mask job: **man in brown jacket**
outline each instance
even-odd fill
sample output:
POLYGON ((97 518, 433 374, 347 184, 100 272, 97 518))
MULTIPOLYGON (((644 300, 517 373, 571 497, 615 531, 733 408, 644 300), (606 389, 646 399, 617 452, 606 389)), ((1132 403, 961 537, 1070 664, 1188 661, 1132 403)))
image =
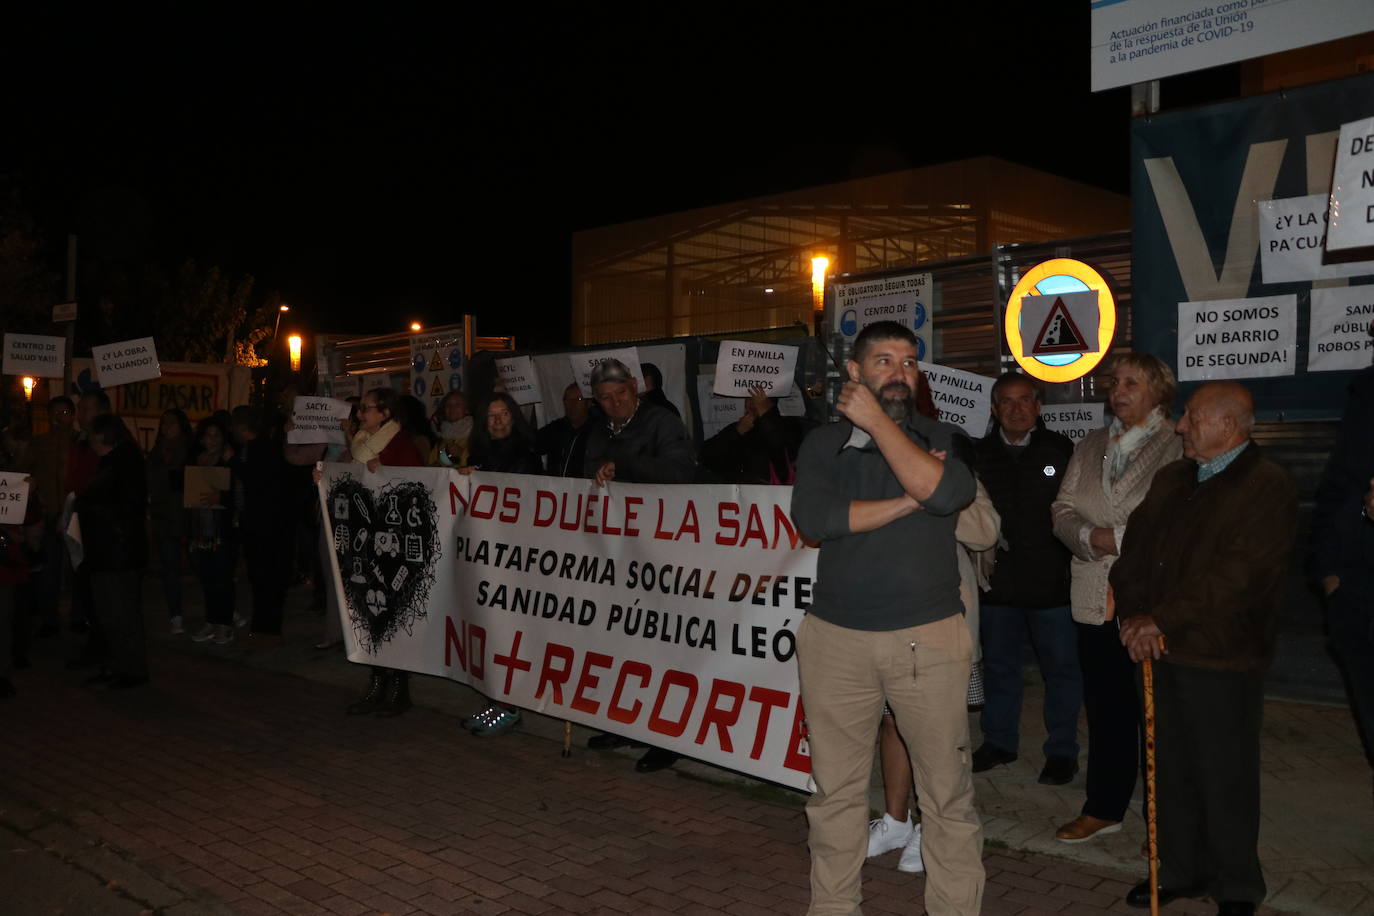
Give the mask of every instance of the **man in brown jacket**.
MULTIPOLYGON (((1133 661, 1158 660, 1154 668, 1161 904, 1178 897, 1212 896, 1222 914, 1252 914, 1266 892, 1257 852, 1259 820, 1259 747, 1264 675, 1272 659, 1277 620, 1296 523, 1296 488, 1285 471, 1264 457, 1250 438, 1254 403, 1244 387, 1229 381, 1200 386, 1177 425, 1186 458, 1160 469, 1146 498, 1130 517, 1120 557, 1110 574, 1123 641, 1133 661)), ((1149 906, 1147 881, 1134 888, 1125 900, 1133 906, 1149 906)))

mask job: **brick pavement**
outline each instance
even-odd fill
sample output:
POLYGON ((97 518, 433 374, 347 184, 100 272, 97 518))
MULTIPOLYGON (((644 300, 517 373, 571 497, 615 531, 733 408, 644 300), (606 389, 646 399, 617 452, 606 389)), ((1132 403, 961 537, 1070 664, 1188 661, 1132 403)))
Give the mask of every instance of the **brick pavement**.
MULTIPOLYGON (((309 633, 290 633, 287 647, 250 654, 155 639, 155 685, 125 694, 83 689, 78 676, 60 672, 53 644, 17 680, 21 697, 0 707, 8 739, 0 751, 0 799, 7 808, 40 811, 219 914, 683 913, 803 913, 808 890, 804 816, 794 793, 731 778, 700 764, 648 776, 633 773, 631 755, 578 752, 568 761, 558 758, 557 723, 534 716, 527 728, 504 738, 481 742, 457 730, 455 713, 472 709, 476 696, 458 685, 427 679, 414 691, 422 706, 397 719, 347 718, 340 713, 363 678, 335 654, 311 652, 309 633)), ((1015 766, 978 778, 980 805, 989 824, 987 914, 1138 912, 1119 902, 1144 865, 1131 856, 1084 864, 1035 853, 1038 822, 1013 826, 1019 818, 1054 816, 1079 804, 1073 787, 1053 791, 1039 808, 1015 784, 1040 764, 1027 754, 1015 766)), ((1316 892, 1290 896, 1302 912, 1369 912, 1350 890, 1368 877, 1359 858, 1345 865, 1324 857, 1307 863, 1316 892), (1312 907, 1340 888, 1348 909, 1312 907)), ((865 867, 866 911, 873 913, 918 913, 924 878, 896 872, 894 852, 865 867)), ((1331 726, 1330 754, 1345 754, 1336 717, 1304 707, 1268 727, 1303 733, 1281 760, 1294 786, 1304 784, 1299 768, 1328 762, 1310 739, 1315 723, 1331 726)), ((1215 907, 1187 900, 1165 908, 1170 913, 1211 913, 1215 907)), ((1284 777, 1267 762, 1266 781, 1284 777)), ((1361 801, 1369 805, 1367 771, 1361 801)))

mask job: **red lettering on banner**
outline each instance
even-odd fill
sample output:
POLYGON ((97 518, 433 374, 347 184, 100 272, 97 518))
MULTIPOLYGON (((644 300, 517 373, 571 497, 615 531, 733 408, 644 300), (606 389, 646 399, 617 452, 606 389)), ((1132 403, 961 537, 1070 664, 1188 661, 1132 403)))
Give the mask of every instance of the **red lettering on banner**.
POLYGON ((553 702, 563 705, 562 687, 570 678, 573 665, 574 649, 551 642, 546 645, 545 654, 537 688, 534 695, 536 699, 542 699, 546 686, 553 686, 553 702), (554 663, 555 659, 562 662, 561 668, 555 668, 554 663))
POLYGON ((639 528, 631 527, 637 516, 635 508, 644 501, 641 497, 633 496, 625 497, 624 535, 628 536, 639 536, 639 528))
POLYGON ((583 696, 587 690, 596 690, 600 681, 599 677, 591 673, 593 668, 610 668, 614 662, 614 657, 604 654, 590 651, 586 654, 570 707, 590 715, 596 715, 601 704, 583 696))
POLYGON ((770 542, 768 528, 757 505, 749 505, 743 535, 738 518, 742 509, 738 503, 721 501, 718 505, 718 530, 714 542, 722 546, 743 546, 752 540, 757 540, 763 549, 777 549, 785 537, 788 549, 794 549, 805 542, 793 524, 784 506, 774 503, 770 542))
POLYGON ((761 547, 765 549, 769 547, 762 519, 756 504, 750 504, 745 533, 738 546, 746 545, 751 539, 757 539, 761 547))
POLYGON ((732 546, 738 538, 739 526, 735 518, 739 511, 739 504, 732 502, 723 502, 718 504, 718 526, 719 530, 715 537, 715 542, 722 546, 732 546))
POLYGON ((484 659, 486 640, 486 631, 482 627, 463 622, 460 629, 454 626, 454 618, 450 616, 445 618, 445 666, 452 667, 452 655, 456 650, 460 668, 476 678, 484 678, 484 659))
POLYGON ((806 736, 804 708, 799 695, 798 700, 792 729, 791 729, 786 753, 783 760, 783 766, 798 772, 811 773, 810 756, 800 753, 800 745, 806 736))
POLYGON ((750 758, 756 760, 760 759, 766 740, 772 710, 776 707, 785 709, 789 705, 791 697, 787 692, 755 685, 751 688, 749 694, 750 701, 760 703, 760 709, 754 743, 750 752, 750 758))
POLYGON ((494 663, 506 667, 507 671, 504 686, 504 692, 508 696, 511 692, 514 670, 529 671, 532 666, 531 662, 523 660, 519 657, 519 649, 523 634, 522 630, 516 630, 509 655, 494 655, 494 663))
POLYGON ((602 500, 601 511, 600 533, 604 535, 619 535, 622 533, 620 527, 613 527, 608 519, 608 515, 612 498, 608 495, 602 500))
POLYGON ((505 488, 502 495, 502 506, 504 510, 498 520, 504 523, 512 524, 518 521, 520 508, 520 490, 516 488, 505 488))
POLYGON ((496 486, 489 484, 478 485, 472 492, 468 508, 470 516, 481 519, 492 519, 495 513, 498 492, 496 486), (484 507, 483 500, 488 497, 489 499, 484 507))
POLYGON ((678 524, 675 530, 664 530, 664 522, 665 502, 661 497, 658 501, 658 516, 654 538, 665 540, 681 540, 685 535, 690 534, 694 542, 700 543, 700 526, 696 509, 693 500, 687 501, 682 520, 678 524))
POLYGON ((780 540, 779 531, 785 531, 787 536, 789 549, 795 549, 799 543, 805 543, 800 534, 794 525, 787 510, 784 506, 775 503, 773 512, 774 520, 774 541, 772 546, 775 550, 780 540))
POLYGON ((590 494, 586 497, 585 510, 585 516, 582 517, 581 526, 585 531, 592 533, 598 533, 593 520, 596 508, 600 500, 600 494, 590 494))
POLYGON ((557 497, 549 490, 537 490, 535 496, 535 508, 532 523, 534 527, 549 527, 553 522, 557 512, 557 497))
POLYGON ((643 703, 636 699, 633 706, 628 708, 622 706, 620 702, 627 679, 631 676, 639 676, 641 688, 648 687, 652 677, 652 669, 649 665, 635 661, 626 661, 621 667, 610 703, 607 708, 607 716, 612 720, 623 723, 633 723, 642 711, 643 703))
POLYGON ((454 482, 450 481, 449 486, 449 490, 451 514, 455 516, 459 514, 459 504, 465 511, 468 506, 468 501, 454 482))
POLYGON ((711 726, 715 726, 719 735, 719 745, 722 751, 728 753, 733 752, 733 746, 729 734, 729 728, 738 721, 745 696, 744 685, 736 682, 715 678, 712 682, 711 690, 705 705, 699 729, 694 742, 699 745, 704 744, 711 726), (719 697, 727 697, 733 700, 729 708, 719 708, 716 704, 719 697))
POLYGON ((696 677, 690 673, 668 668, 663 676, 653 709, 647 722, 647 727, 652 731, 672 737, 680 737, 686 729, 698 692, 698 682, 696 677), (674 722, 662 717, 661 714, 671 688, 680 686, 687 690, 688 694, 683 706, 679 721, 674 722))

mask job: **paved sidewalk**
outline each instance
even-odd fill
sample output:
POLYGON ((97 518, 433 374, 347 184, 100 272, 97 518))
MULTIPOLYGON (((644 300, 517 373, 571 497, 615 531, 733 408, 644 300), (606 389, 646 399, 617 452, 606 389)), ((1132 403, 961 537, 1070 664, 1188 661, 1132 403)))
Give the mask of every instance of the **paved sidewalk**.
MULTIPOLYGON (((805 827, 800 795, 691 762, 652 776, 633 773, 633 754, 578 752, 560 760, 561 724, 538 716, 503 739, 479 740, 460 732, 455 719, 480 703, 474 692, 439 679, 415 678, 416 709, 397 719, 349 718, 341 713, 366 678, 338 653, 312 650, 318 619, 293 608, 286 646, 270 650, 218 649, 155 633, 155 684, 126 694, 84 689, 79 676, 61 671, 58 644, 38 642, 34 667, 15 678, 21 696, 0 706, 7 739, 0 749, 0 829, 50 866, 52 858, 109 895, 110 907, 61 912, 119 913, 132 900, 146 913, 190 916, 197 914, 724 913, 803 913, 807 894, 805 827)), ((1273 907, 1294 913, 1374 912, 1374 835, 1369 772, 1360 759, 1345 709, 1270 703, 1265 745, 1265 855, 1273 907)), ((976 778, 988 836, 986 914, 1134 912, 1119 899, 1143 873, 1138 818, 1108 843, 1066 847, 1051 840, 1053 827, 1077 813, 1082 781, 1054 790, 1034 784, 1041 760, 1028 750, 1017 763, 976 778)), ((865 868, 866 912, 917 913, 924 878, 896 872, 894 852, 865 868)), ((1170 913, 1212 913, 1213 905, 1187 901, 1165 908, 1170 913)), ((1033 695, 1023 733, 1038 744, 1033 695)))

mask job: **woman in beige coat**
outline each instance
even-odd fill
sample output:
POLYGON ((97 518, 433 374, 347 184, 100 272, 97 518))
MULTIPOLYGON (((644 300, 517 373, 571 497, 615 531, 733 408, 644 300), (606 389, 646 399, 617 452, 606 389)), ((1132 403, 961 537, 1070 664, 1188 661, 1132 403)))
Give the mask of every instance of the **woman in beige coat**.
POLYGON ((1078 633, 1088 731, 1087 796, 1080 816, 1057 830, 1056 839, 1070 844, 1118 831, 1134 790, 1140 763, 1140 715, 1134 667, 1119 639, 1116 621, 1107 619, 1108 573, 1118 554, 1129 515, 1144 498, 1157 470, 1182 456, 1181 444, 1167 413, 1175 395, 1175 379, 1170 368, 1152 355, 1132 353, 1115 358, 1109 402, 1114 418, 1110 426, 1090 433, 1077 445, 1052 508, 1055 534, 1072 552, 1071 605, 1078 633))

